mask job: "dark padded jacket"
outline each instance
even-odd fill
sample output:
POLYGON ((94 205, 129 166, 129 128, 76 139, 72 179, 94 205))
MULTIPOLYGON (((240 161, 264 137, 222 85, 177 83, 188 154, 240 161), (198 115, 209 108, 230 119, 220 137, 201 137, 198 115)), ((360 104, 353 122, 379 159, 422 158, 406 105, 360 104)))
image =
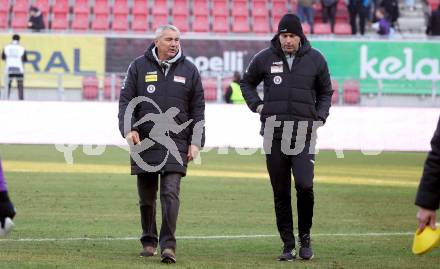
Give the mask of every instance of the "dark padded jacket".
MULTIPOLYGON (((309 141, 314 121, 321 121, 325 122, 329 114, 332 92, 331 81, 326 61, 321 53, 311 47, 304 35, 301 39, 302 44, 296 54, 290 71, 285 55, 280 46, 278 35, 271 40, 271 46, 261 51, 255 55, 245 73, 241 83, 242 92, 247 104, 252 111, 256 112, 257 107, 262 104, 265 104, 260 117, 262 124, 261 133, 263 136, 265 122, 268 117, 275 116, 277 121, 294 121, 292 137, 294 141, 297 134, 298 121, 308 121, 307 136, 309 141), (256 88, 262 80, 264 83, 264 101, 257 94, 256 88)), ((276 127, 274 131, 274 139, 282 139, 283 122, 280 127, 276 127)))
MULTIPOLYGON (((189 120, 193 120, 190 125, 176 134, 172 131, 168 131, 167 135, 175 142, 184 165, 179 163, 166 147, 157 142, 149 148, 141 152, 140 156, 144 162, 150 166, 161 166, 157 172, 176 172, 186 175, 188 147, 191 143, 203 148, 204 142, 204 128, 198 128, 203 125, 205 105, 204 93, 198 69, 182 55, 177 61, 172 64, 166 76, 159 64, 153 56, 152 51, 154 44, 152 44, 143 55, 134 60, 130 65, 120 93, 119 108, 119 128, 123 138, 131 130, 138 131, 141 141, 147 138, 156 141, 155 137, 162 134, 151 132, 155 124, 150 120, 137 126, 134 124, 150 113, 157 114, 164 113, 173 106, 180 111, 173 119, 180 126, 189 120), (140 96, 148 97, 150 101, 143 101, 136 106, 128 130, 124 130, 124 116, 131 100, 140 96)), ((138 174, 151 171, 146 171, 131 158, 131 174, 138 174)), ((163 122, 164 126, 169 126, 167 122, 163 122)))
POLYGON ((436 210, 439 208, 440 198, 440 118, 438 124, 431 142, 432 149, 429 153, 424 166, 423 176, 422 176, 416 197, 415 204, 419 206, 427 209, 436 210))

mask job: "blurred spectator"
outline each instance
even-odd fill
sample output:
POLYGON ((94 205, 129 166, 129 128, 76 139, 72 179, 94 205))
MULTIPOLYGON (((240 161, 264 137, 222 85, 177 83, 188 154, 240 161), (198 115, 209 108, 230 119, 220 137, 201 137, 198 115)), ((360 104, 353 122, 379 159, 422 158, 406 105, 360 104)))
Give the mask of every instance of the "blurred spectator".
POLYGON ((297 14, 300 19, 300 23, 304 23, 306 20, 308 24, 309 24, 311 33, 313 34, 314 32, 314 6, 317 2, 317 0, 298 0, 298 7, 297 14))
POLYGON ((35 6, 31 6, 30 9, 30 16, 28 22, 28 28, 35 32, 38 32, 44 29, 45 29, 44 18, 43 20, 43 15, 40 10, 36 7, 35 6))
POLYGON ((12 80, 15 78, 17 82, 19 96, 19 100, 23 100, 24 98, 23 79, 24 81, 24 68, 23 64, 27 61, 27 56, 25 48, 19 44, 20 38, 19 34, 14 34, 12 39, 12 43, 5 46, 2 52, 2 60, 6 61, 5 72, 8 76, 8 100, 11 92, 12 80))
POLYGON ((233 104, 244 104, 245 102, 241 91, 240 84, 241 76, 239 72, 235 71, 233 75, 233 79, 231 83, 226 90, 226 92, 224 98, 226 103, 233 104))
POLYGON ((322 11, 323 21, 325 23, 330 22, 331 30, 333 33, 334 31, 335 20, 337 9, 338 0, 321 0, 322 7, 322 11))
POLYGON ((431 13, 431 15, 429 18, 427 27, 426 32, 427 35, 434 36, 439 36, 440 34, 440 4, 437 9, 431 13))
POLYGON ((388 13, 389 17, 392 27, 395 27, 395 22, 396 24, 398 17, 399 19, 399 9, 398 0, 382 0, 381 4, 380 2, 380 7, 383 7, 387 15, 388 13))
POLYGON ((365 31, 365 27, 366 21, 371 4, 371 0, 348 0, 348 4, 347 7, 349 14, 350 23, 353 35, 357 34, 357 26, 356 22, 358 16, 359 18, 359 30, 361 35, 364 35, 365 31))
POLYGON ((372 25, 373 29, 377 30, 377 33, 382 36, 389 36, 393 31, 392 29, 390 20, 385 11, 383 8, 378 8, 375 13, 375 17, 377 21, 372 25))

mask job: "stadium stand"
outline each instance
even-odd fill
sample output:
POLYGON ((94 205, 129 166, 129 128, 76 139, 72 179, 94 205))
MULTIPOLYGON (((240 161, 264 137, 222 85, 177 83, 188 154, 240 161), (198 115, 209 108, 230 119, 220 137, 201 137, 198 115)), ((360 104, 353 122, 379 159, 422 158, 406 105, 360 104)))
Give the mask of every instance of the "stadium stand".
MULTIPOLYGON (((43 13, 47 30, 88 31, 147 32, 153 31, 157 26, 166 23, 176 24, 184 32, 201 32, 251 34, 258 33, 267 34, 276 31, 278 22, 282 15, 288 12, 297 12, 297 0, 184 0, 180 1, 162 0, 21 0, 0 0, 0 29, 17 29, 22 30, 26 28, 24 18, 28 16, 30 5, 36 5, 43 13)), ((405 5, 401 0, 400 16, 397 26, 398 33, 424 33, 425 27, 425 15, 431 9, 439 6, 440 0, 416 0, 415 10, 404 9, 405 5)), ((338 1, 334 35, 348 35, 352 33, 348 28, 349 17, 345 1, 338 1)), ((315 11, 316 35, 329 35, 327 23, 324 24, 321 3, 317 3, 315 11)), ((374 30, 368 28, 366 33, 375 34, 374 30)))
POLYGON ((202 83, 204 88, 205 94, 205 100, 208 101, 213 101, 217 100, 217 79, 212 77, 205 77, 203 78, 202 79, 202 83))
POLYGON ((333 92, 332 99, 331 101, 332 105, 337 105, 339 102, 339 84, 337 80, 333 79, 331 80, 333 92))
POLYGON ((359 81, 355 80, 345 80, 342 87, 343 89, 343 98, 344 104, 354 105, 355 104, 359 104, 360 102, 360 88, 359 81))
POLYGON ((104 80, 103 96, 104 100, 112 100, 112 88, 113 86, 115 90, 114 94, 114 98, 117 99, 119 98, 120 91, 121 85, 121 79, 119 76, 115 76, 115 80, 113 83, 113 79, 112 76, 106 76, 104 80), (115 83, 114 84, 114 85, 111 84, 115 83))
POLYGON ((98 98, 99 90, 99 82, 96 76, 84 76, 82 82, 83 91, 83 95, 82 95, 84 100, 95 100, 98 98))

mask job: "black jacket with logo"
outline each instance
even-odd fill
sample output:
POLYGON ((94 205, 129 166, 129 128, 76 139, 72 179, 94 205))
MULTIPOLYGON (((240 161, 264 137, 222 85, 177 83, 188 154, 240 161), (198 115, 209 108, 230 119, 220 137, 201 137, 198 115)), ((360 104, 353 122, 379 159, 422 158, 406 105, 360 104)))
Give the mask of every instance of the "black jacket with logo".
POLYGON ((427 209, 436 210, 439 208, 440 198, 440 118, 438 122, 437 128, 431 141, 432 150, 429 153, 425 163, 424 168, 423 175, 421 179, 417 194, 415 204, 419 206, 427 209))
POLYGON ((274 139, 281 139, 284 123, 284 121, 294 121, 292 140, 295 140, 299 121, 308 121, 307 136, 309 141, 314 121, 325 121, 329 114, 332 92, 331 81, 326 61, 321 53, 311 47, 304 35, 301 39, 302 44, 296 54, 290 71, 285 55, 280 46, 278 35, 271 40, 271 46, 261 51, 255 55, 245 73, 241 83, 242 92, 247 104, 252 111, 256 112, 257 107, 262 104, 264 105, 260 118, 262 122, 261 134, 263 135, 265 122, 268 117, 276 116, 276 120, 282 122, 281 126, 274 129, 274 139), (259 97, 256 88, 262 80, 264 84, 264 101, 259 97))
MULTIPOLYGON (((143 55, 134 60, 130 65, 120 93, 119 108, 119 129, 124 138, 132 130, 138 131, 143 145, 153 140, 154 144, 139 154, 143 162, 151 166, 155 166, 158 172, 177 172, 186 175, 188 145, 193 144, 203 148, 205 134, 203 125, 205 105, 204 93, 198 69, 182 55, 177 61, 172 64, 166 76, 152 53, 153 43, 143 55), (149 115, 164 113, 170 109, 179 112, 172 119, 180 126, 189 120, 193 120, 184 130, 172 132, 175 127, 174 123, 161 122, 161 126, 166 129, 172 129, 165 133, 176 145, 182 160, 183 164, 179 163, 170 150, 156 141, 164 137, 164 133, 152 128, 159 125, 150 120, 136 126, 135 123, 144 117, 151 118, 149 115), (127 129, 124 129, 124 116, 130 102, 137 97, 142 97, 143 101, 135 106, 133 116, 128 118, 127 129)), ((151 171, 146 171, 131 158, 131 174, 138 174, 151 171)))

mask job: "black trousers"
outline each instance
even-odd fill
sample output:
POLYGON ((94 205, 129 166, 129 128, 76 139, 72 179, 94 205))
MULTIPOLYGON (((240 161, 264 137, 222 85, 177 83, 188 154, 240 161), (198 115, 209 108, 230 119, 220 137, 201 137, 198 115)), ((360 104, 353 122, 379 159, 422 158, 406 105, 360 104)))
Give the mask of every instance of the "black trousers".
POLYGON ((334 28, 336 15, 337 9, 337 1, 336 3, 330 6, 326 7, 323 6, 322 8, 323 22, 325 23, 330 22, 332 34, 334 32, 334 28))
POLYGON ((360 4, 348 8, 349 16, 350 23, 352 31, 352 35, 355 35, 358 31, 356 22, 356 18, 359 17, 359 30, 361 35, 364 35, 366 22, 368 15, 368 8, 364 7, 361 2, 360 4))
POLYGON ((281 151, 281 140, 273 140, 270 154, 266 154, 266 162, 273 191, 277 226, 281 238, 285 248, 293 249, 295 246, 295 242, 293 230, 292 207, 291 202, 291 172, 295 181, 295 185, 297 200, 298 228, 300 235, 305 234, 309 234, 312 224, 314 201, 313 183, 314 173, 314 152, 309 153, 309 143, 306 142, 303 151, 296 155, 287 155, 281 151))
POLYGON ((24 89, 23 85, 24 75, 22 74, 16 73, 18 74, 9 74, 8 77, 8 99, 10 98, 12 82, 14 78, 17 82, 18 94, 19 100, 24 100, 24 89))
POLYGON ((179 198, 180 188, 181 174, 177 173, 166 173, 160 176, 160 195, 162 214, 162 223, 160 231, 159 240, 158 239, 156 221, 156 201, 158 188, 159 174, 157 173, 146 173, 137 175, 137 183, 141 218, 142 234, 140 240, 143 246, 152 246, 157 247, 159 241, 161 249, 169 248, 176 249, 176 241, 175 234, 180 202, 179 198))

